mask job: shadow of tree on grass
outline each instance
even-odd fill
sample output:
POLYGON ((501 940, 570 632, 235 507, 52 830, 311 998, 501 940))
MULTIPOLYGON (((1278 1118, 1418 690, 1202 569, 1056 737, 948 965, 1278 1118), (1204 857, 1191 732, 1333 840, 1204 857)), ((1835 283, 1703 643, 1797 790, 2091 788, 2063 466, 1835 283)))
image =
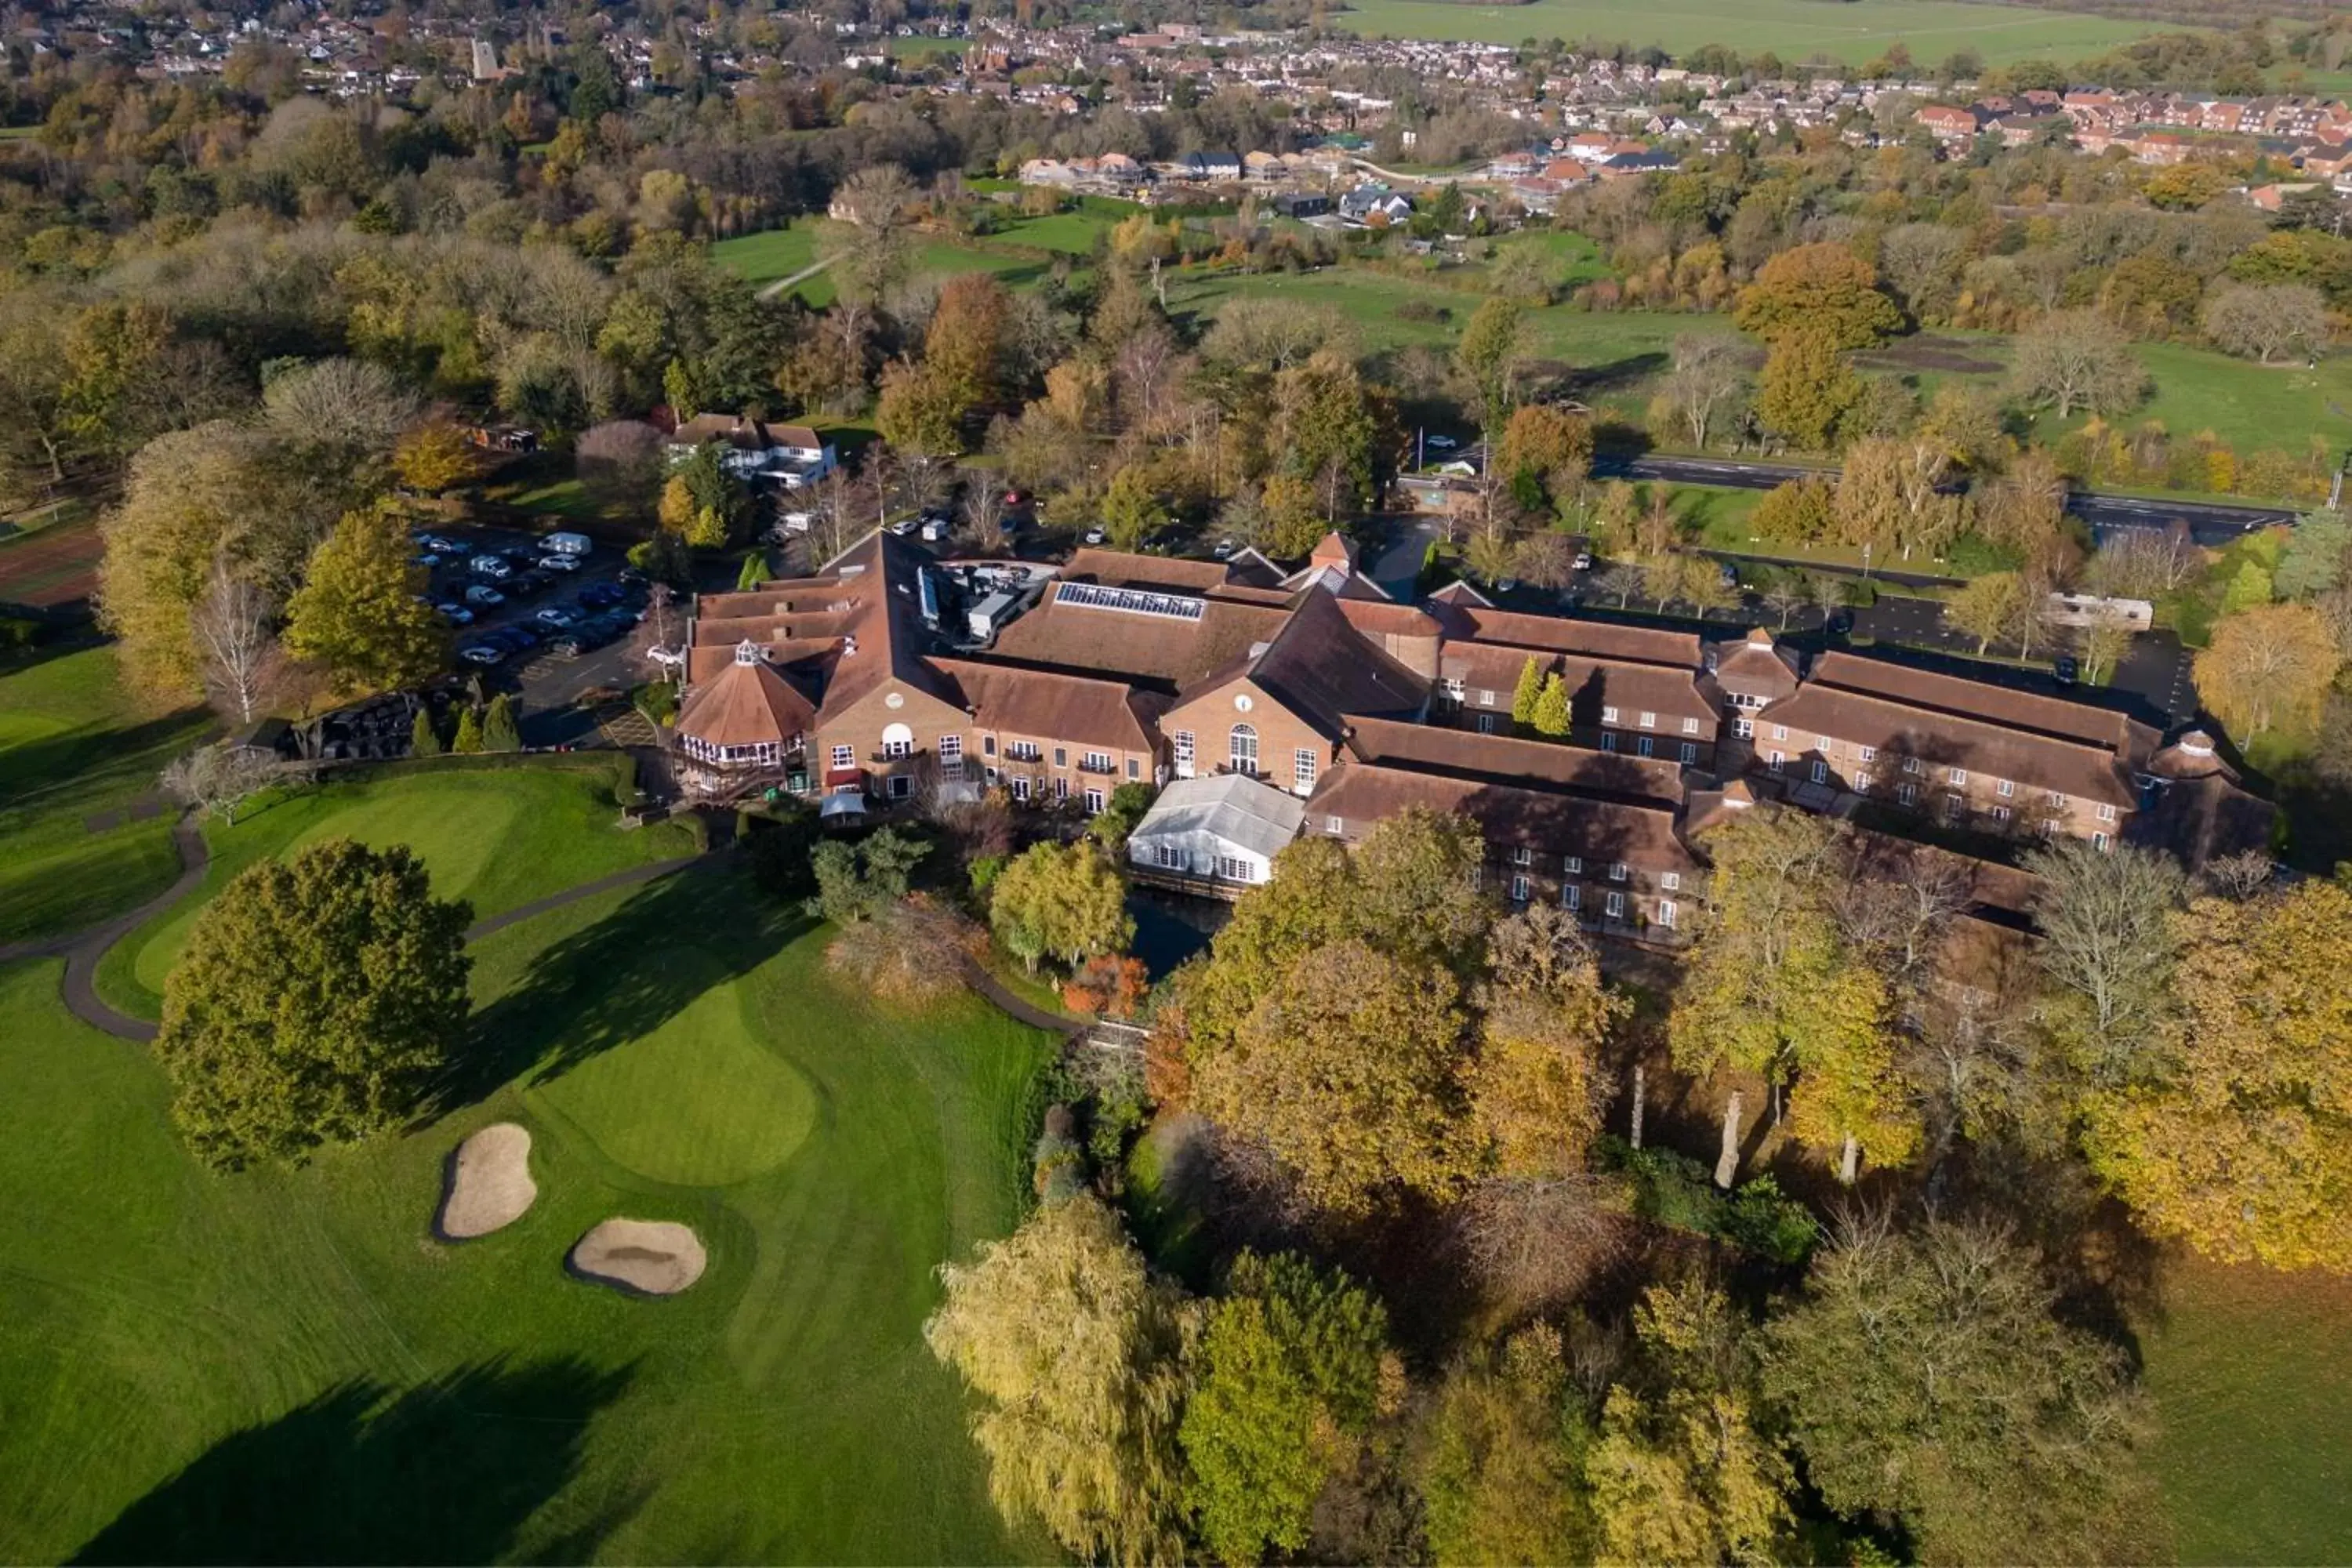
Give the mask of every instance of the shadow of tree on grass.
MULTIPOLYGON (((378 1382, 341 1384, 278 1419, 229 1436, 124 1511, 76 1553, 74 1563, 467 1563, 510 1558, 521 1527, 576 1475, 591 1419, 620 1395, 631 1375, 568 1358, 516 1363, 502 1360, 475 1363, 395 1395, 378 1382)), ((583 1555, 596 1544, 569 1537, 583 1555)))
POLYGON ((476 1013, 430 1114, 478 1100, 522 1072, 541 1082, 657 1028, 716 984, 743 975, 780 951, 811 924, 799 909, 761 895, 740 870, 693 868, 649 883, 597 923, 556 942, 533 957, 519 984, 476 1013))

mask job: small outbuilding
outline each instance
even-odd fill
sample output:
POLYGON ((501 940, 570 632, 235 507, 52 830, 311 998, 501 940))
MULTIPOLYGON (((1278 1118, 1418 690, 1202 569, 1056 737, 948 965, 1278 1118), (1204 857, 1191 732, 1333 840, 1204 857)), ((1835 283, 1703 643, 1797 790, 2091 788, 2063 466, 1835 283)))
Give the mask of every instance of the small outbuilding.
POLYGON ((1298 797, 1244 775, 1233 773, 1175 780, 1166 786, 1128 839, 1129 861, 1142 878, 1209 883, 1236 891, 1268 880, 1274 857, 1298 835, 1306 808, 1298 797))

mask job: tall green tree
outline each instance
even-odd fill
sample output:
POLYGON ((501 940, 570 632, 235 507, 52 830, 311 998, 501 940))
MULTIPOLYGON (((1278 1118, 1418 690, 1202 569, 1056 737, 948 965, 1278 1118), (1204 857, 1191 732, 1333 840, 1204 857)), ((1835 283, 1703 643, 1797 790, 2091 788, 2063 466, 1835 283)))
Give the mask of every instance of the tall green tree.
POLYGON ((347 689, 398 690, 420 686, 445 667, 447 650, 446 625, 419 595, 424 574, 410 563, 412 549, 405 524, 397 512, 380 507, 349 512, 312 554, 306 578, 289 602, 284 640, 289 649, 324 667, 347 689))
POLYGON ((1554 672, 1547 676, 1530 713, 1530 725, 1538 733, 1553 738, 1566 738, 1571 730, 1571 709, 1570 696, 1565 680, 1559 673, 1554 672))
POLYGON ((1557 1331, 1545 1326, 1520 1331, 1496 1352, 1474 1354, 1450 1372, 1441 1385, 1422 1430, 1416 1477, 1432 1554, 1441 1568, 1507 1563, 1561 1563, 1596 1561, 1599 1541, 1584 1466, 1593 1433, 1570 1383, 1561 1340, 1557 1331))
POLYGON ((1910 1236, 1868 1226, 1817 1254, 1801 1299, 1769 1323, 1762 1345, 1762 1383, 1825 1502, 1839 1513, 1900 1523, 1923 1562, 1973 1563, 2148 1561, 2163 1554, 2148 1523, 2161 1514, 2134 1459, 2147 1424, 2117 1349, 2090 1332, 2061 1323, 2034 1258, 1995 1228, 1933 1220, 1910 1236))
POLYGON ((1186 1360, 1198 1331, 1198 1312, 1172 1285, 1154 1280, 1114 1214, 1089 1194, 1041 1207, 1008 1239, 982 1244, 974 1261, 941 1268, 945 1300, 923 1330, 934 1355, 959 1373, 981 1403, 971 1418, 972 1438, 989 1460, 991 1497, 1009 1520, 1039 1520, 1065 1549, 1085 1561, 1150 1565, 1182 1563, 1186 1469, 1176 1435, 1187 1384, 1186 1360))
POLYGON ((1520 305, 1496 295, 1483 300, 1465 326, 1454 355, 1454 367, 1470 391, 1473 409, 1488 441, 1498 441, 1518 399, 1518 379, 1525 360, 1524 321, 1520 305))
POLYGON ((218 1166, 300 1157, 320 1145, 387 1132, 413 1117, 442 1071, 468 1012, 464 933, 473 916, 465 902, 434 900, 425 865, 404 846, 377 850, 338 838, 299 851, 288 861, 264 860, 242 871, 201 914, 167 982, 156 1054, 173 1087, 173 1118, 199 1156, 218 1166))
POLYGON ((1271 1547, 1294 1552, 1307 1545, 1312 1509, 1327 1480, 1349 1458, 1349 1447, 1369 1426, 1378 1408, 1387 1338, 1386 1311, 1360 1285, 1291 1253, 1266 1257, 1244 1251, 1233 1267, 1225 1296, 1212 1308, 1199 1349, 1198 1378, 1185 1409, 1180 1435, 1193 1479, 1188 1494, 1203 1540, 1221 1560, 1238 1568, 1261 1562, 1271 1547))
POLYGON ((1538 700, 1543 689, 1543 672, 1535 656, 1529 655, 1525 658, 1517 680, 1512 701, 1512 717, 1515 724, 1521 727, 1532 727, 1538 700))
POLYGON ((520 751, 521 744, 513 700, 509 694, 500 691, 492 697, 482 724, 482 746, 485 751, 496 752, 520 751))

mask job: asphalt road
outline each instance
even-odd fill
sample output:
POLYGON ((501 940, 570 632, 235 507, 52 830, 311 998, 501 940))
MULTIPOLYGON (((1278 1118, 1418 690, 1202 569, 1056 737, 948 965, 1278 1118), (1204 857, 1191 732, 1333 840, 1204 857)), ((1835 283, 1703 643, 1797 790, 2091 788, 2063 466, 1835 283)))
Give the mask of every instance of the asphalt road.
MULTIPOLYGON (((2184 521, 2200 545, 2222 546, 2253 529, 2295 521, 2296 513, 2276 508, 2132 497, 2077 490, 2069 499, 2069 510, 2095 531, 2131 528, 2162 528, 2184 521)), ((1834 475, 1834 470, 1769 462, 1668 456, 1623 457, 1602 454, 1594 459, 1594 472, 1605 477, 1661 479, 1670 482, 1757 489, 1771 489, 1792 479, 1834 475)))

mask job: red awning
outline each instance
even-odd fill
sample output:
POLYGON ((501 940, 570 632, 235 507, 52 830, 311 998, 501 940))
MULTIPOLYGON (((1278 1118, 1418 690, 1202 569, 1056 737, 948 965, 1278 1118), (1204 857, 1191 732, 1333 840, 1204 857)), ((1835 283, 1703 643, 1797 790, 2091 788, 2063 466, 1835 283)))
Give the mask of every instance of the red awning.
POLYGON ((860 768, 828 769, 824 776, 824 783, 828 789, 840 784, 863 784, 865 775, 860 768))

